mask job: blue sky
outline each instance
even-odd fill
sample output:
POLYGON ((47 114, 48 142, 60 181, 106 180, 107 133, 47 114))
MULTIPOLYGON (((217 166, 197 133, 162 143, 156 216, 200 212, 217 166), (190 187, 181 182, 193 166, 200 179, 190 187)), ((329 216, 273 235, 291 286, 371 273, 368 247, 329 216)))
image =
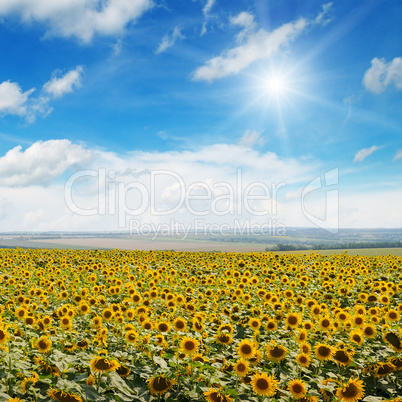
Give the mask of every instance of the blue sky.
POLYGON ((0 230, 128 230, 132 219, 144 223, 192 223, 201 216, 205 223, 233 224, 238 221, 262 225, 338 227, 402 227, 402 177, 402 3, 397 1, 320 1, 130 0, 88 1, 0 0, 0 44, 3 52, 0 67, 0 230), (247 191, 239 187, 239 171, 245 187, 255 184, 250 194, 261 196, 245 214, 244 199, 229 196, 247 191), (337 175, 331 188, 324 188, 325 173, 337 175), (152 189, 152 171, 161 181, 152 189), (328 189, 337 201, 328 202, 328 189), (226 190, 216 184, 226 182, 226 190), (107 172, 102 186, 102 171, 107 172))

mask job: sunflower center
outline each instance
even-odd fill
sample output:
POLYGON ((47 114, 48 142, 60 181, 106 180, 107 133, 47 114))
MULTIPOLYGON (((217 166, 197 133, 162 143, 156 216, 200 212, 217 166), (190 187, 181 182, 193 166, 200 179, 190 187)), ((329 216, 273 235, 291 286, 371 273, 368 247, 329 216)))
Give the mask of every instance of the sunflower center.
POLYGON ((325 357, 329 356, 331 351, 328 347, 324 346, 320 346, 318 349, 318 351, 319 355, 325 357))
POLYGON ((325 319, 322 321, 322 326, 326 328, 326 327, 330 326, 330 324, 329 320, 325 319))
POLYGON ((289 324, 293 325, 297 324, 297 320, 298 321, 297 317, 293 316, 290 316, 288 320, 289 324))
POLYGON ((184 322, 181 321, 177 321, 176 324, 175 323, 177 329, 183 329, 184 327, 184 322))
POLYGON ((48 346, 48 342, 45 340, 40 340, 38 343, 38 345, 39 349, 43 350, 47 348, 48 346))
POLYGON ((374 332, 372 328, 370 327, 366 327, 364 331, 366 335, 370 336, 374 334, 374 332))
POLYGON ((96 369, 103 371, 109 370, 112 366, 108 361, 102 358, 98 360, 94 365, 96 369))
POLYGON ((344 351, 340 350, 338 350, 335 354, 334 356, 335 360, 336 360, 342 363, 347 363, 349 361, 349 357, 348 356, 344 351))
POLYGON ((263 378, 259 378, 256 383, 256 387, 260 390, 267 390, 269 388, 269 384, 267 380, 263 378))
POLYGON ((252 349, 250 345, 246 344, 245 344, 243 345, 242 345, 241 349, 242 353, 247 355, 252 353, 252 349))
POLYGON ((239 363, 237 366, 237 370, 241 372, 245 371, 246 369, 246 367, 244 363, 239 363))
POLYGON ((342 396, 346 398, 351 398, 356 397, 358 393, 358 389, 356 385, 352 383, 348 385, 347 385, 342 392, 342 396))
POLYGON ((228 342, 230 339, 230 337, 229 336, 225 334, 221 334, 220 336, 219 334, 219 341, 223 342, 224 343, 228 342))
POLYGON ((393 367, 389 365, 385 364, 378 369, 377 373, 380 375, 385 375, 394 371, 393 367))
POLYGON ((297 383, 292 386, 292 390, 294 393, 299 394, 303 393, 304 390, 302 385, 297 383))
POLYGON ((153 383, 153 387, 155 390, 160 392, 168 389, 170 384, 169 380, 163 377, 158 377, 160 378, 155 379, 153 383))
POLYGON ((302 364, 306 364, 308 360, 306 356, 300 356, 299 360, 302 364))
POLYGON ((159 325, 159 330, 162 332, 167 332, 168 328, 168 325, 164 323, 163 323, 159 325))
POLYGON ((189 351, 193 350, 194 348, 195 350, 195 343, 192 341, 186 341, 184 345, 184 349, 188 350, 189 351))
POLYGON ((272 348, 270 353, 271 355, 272 356, 276 358, 282 357, 284 354, 284 350, 276 346, 273 349, 272 348))

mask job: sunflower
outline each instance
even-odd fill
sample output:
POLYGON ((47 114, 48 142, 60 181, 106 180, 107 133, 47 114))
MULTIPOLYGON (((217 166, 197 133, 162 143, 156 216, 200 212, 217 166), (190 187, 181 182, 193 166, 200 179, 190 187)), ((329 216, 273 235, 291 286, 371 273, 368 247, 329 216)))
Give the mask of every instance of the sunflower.
POLYGON ((288 390, 295 399, 299 399, 305 396, 306 392, 306 388, 304 382, 301 380, 295 379, 291 381, 290 381, 287 388, 288 390))
POLYGON ((219 333, 215 335, 215 339, 217 343, 224 345, 228 345, 232 343, 233 342, 233 338, 231 334, 225 333, 219 333))
POLYGON ((45 328, 46 328, 50 326, 52 322, 52 318, 48 315, 47 315, 43 317, 42 316, 41 323, 45 328))
POLYGON ((77 346, 80 350, 84 350, 88 348, 90 344, 88 340, 87 339, 83 339, 78 342, 77 341, 77 346))
POLYGON ((334 351, 334 349, 330 346, 326 344, 321 343, 317 343, 319 344, 315 345, 315 354, 317 358, 321 361, 324 361, 329 360, 333 357, 334 351))
POLYGON ((92 373, 104 373, 112 371, 115 371, 120 365, 117 360, 112 359, 108 359, 101 357, 96 357, 90 361, 90 365, 92 373))
POLYGON ((385 332, 383 336, 383 340, 388 343, 388 344, 395 352, 399 352, 402 351, 402 342, 398 335, 393 332, 389 331, 387 332, 385 332))
POLYGON ((336 390, 336 395, 338 399, 342 402, 356 402, 363 398, 364 394, 364 386, 363 381, 356 378, 350 378, 348 383, 343 385, 336 390))
POLYGON ((52 374, 56 376, 60 376, 60 372, 58 368, 55 366, 54 366, 48 361, 44 358, 40 356, 36 356, 38 357, 34 357, 34 360, 35 364, 39 365, 41 369, 42 369, 47 373, 48 373, 52 374))
POLYGON ((238 355, 246 359, 250 359, 256 356, 256 348, 255 343, 247 339, 245 339, 238 343, 237 350, 238 355))
POLYGON ((349 353, 343 349, 337 349, 334 354, 333 357, 334 361, 339 364, 343 366, 347 366, 351 364, 352 360, 352 359, 349 353))
POLYGON ((300 313, 288 313, 285 319, 285 326, 289 327, 290 328, 294 328, 300 325, 302 321, 302 317, 300 313))
POLYGON ((108 307, 104 309, 103 310, 101 314, 102 318, 102 319, 106 321, 110 321, 113 317, 114 313, 112 309, 108 307))
POLYGON ((100 316, 96 316, 92 318, 91 323, 92 328, 97 329, 101 328, 102 326, 102 321, 103 321, 101 317, 100 316))
POLYGON ((71 317, 70 317, 66 315, 66 316, 61 317, 60 322, 60 327, 64 330, 71 330, 72 328, 72 322, 71 317))
POLYGON ((266 323, 266 329, 269 331, 275 331, 277 328, 277 324, 275 320, 271 319, 266 323))
POLYGON ((199 341, 197 339, 190 337, 184 337, 180 342, 180 351, 186 355, 191 355, 197 352, 198 350, 199 345, 199 341))
POLYGON ((229 324, 221 324, 218 329, 219 334, 220 333, 225 332, 229 332, 227 333, 232 334, 234 333, 234 329, 232 324, 228 323, 229 324))
POLYGON ((36 322, 35 317, 31 316, 32 315, 27 315, 24 320, 25 324, 30 326, 34 326, 36 322))
POLYGON ((371 324, 366 324, 363 328, 362 333, 363 331, 363 334, 366 338, 373 339, 376 337, 377 333, 375 326, 371 324))
POLYGON ((9 338, 9 334, 5 327, 1 328, 0 326, 0 345, 2 345, 6 344, 9 338))
POLYGON ((281 345, 271 344, 272 345, 267 345, 266 354, 268 358, 269 359, 275 362, 279 362, 285 358, 287 354, 287 349, 281 345))
POLYGON ((221 391, 216 389, 210 388, 209 391, 204 392, 204 396, 206 397, 207 401, 212 402, 233 402, 233 398, 229 397, 228 395, 224 395, 221 391))
POLYGON ((241 377, 245 377, 248 374, 249 370, 249 362, 246 360, 241 358, 234 364, 233 368, 236 374, 241 377))
POLYGON ((394 365, 396 371, 401 371, 402 369, 402 357, 396 357, 389 359, 389 364, 390 362, 393 366, 394 365))
POLYGON ((276 392, 278 388, 278 381, 274 379, 272 375, 268 376, 265 372, 261 373, 258 373, 253 376, 251 380, 252 389, 257 395, 264 396, 273 396, 276 392))
POLYGON ((295 338, 298 343, 302 343, 306 342, 308 335, 308 333, 306 329, 301 329, 303 330, 299 330, 297 334, 296 333, 295 338))
POLYGON ((47 393, 50 397, 52 399, 59 402, 82 402, 82 398, 78 395, 73 393, 70 391, 64 391, 60 389, 57 389, 51 388, 47 393))
POLYGON ((30 387, 35 385, 38 382, 39 378, 38 374, 34 373, 31 377, 25 377, 21 384, 21 391, 24 395, 30 387))
POLYGON ((319 326, 322 331, 330 331, 333 327, 332 320, 327 316, 323 316, 319 321, 319 326))
POLYGON ((52 341, 46 336, 42 336, 35 342, 35 346, 40 352, 45 353, 49 352, 51 349, 52 345, 52 341))
POLYGON ((375 368, 375 375, 377 378, 384 377, 388 374, 393 373, 396 369, 396 368, 392 363, 388 362, 389 363, 378 363, 375 368))
POLYGON ((15 314, 18 319, 25 319, 28 313, 27 309, 23 306, 21 306, 15 310, 15 314))
POLYGON ((170 332, 171 328, 171 327, 169 323, 165 321, 160 321, 156 326, 156 328, 159 332, 166 333, 170 332))
POLYGON ((174 380, 167 378, 162 374, 162 375, 155 376, 148 380, 148 386, 152 394, 163 394, 172 389, 174 382, 174 380))
POLYGON ((261 321, 257 318, 250 318, 248 324, 252 330, 257 331, 258 331, 261 325, 261 321))
POLYGON ((181 317, 178 317, 174 320, 173 325, 174 329, 177 331, 185 331, 187 326, 185 319, 181 317))
POLYGON ((208 361, 209 360, 205 358, 202 354, 197 353, 192 355, 192 361, 195 362, 204 363, 208 361))
POLYGON ((351 331, 349 335, 349 340, 359 345, 362 345, 364 341, 363 334, 361 330, 359 329, 354 329, 356 330, 351 331))
POLYGON ((125 338, 126 342, 131 343, 135 343, 137 339, 137 332, 134 330, 130 330, 125 333, 125 338))
POLYGON ((310 365, 311 361, 309 355, 304 353, 300 353, 296 358, 296 362, 301 366, 303 367, 307 367, 310 365))

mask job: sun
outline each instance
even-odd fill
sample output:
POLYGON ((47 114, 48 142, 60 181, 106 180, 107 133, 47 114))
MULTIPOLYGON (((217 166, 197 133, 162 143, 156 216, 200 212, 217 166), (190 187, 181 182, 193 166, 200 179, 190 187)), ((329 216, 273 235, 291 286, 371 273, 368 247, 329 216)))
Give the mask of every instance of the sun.
POLYGON ((275 74, 270 75, 265 81, 265 86, 266 91, 273 94, 278 96, 284 94, 284 93, 287 89, 287 82, 284 76, 275 74))

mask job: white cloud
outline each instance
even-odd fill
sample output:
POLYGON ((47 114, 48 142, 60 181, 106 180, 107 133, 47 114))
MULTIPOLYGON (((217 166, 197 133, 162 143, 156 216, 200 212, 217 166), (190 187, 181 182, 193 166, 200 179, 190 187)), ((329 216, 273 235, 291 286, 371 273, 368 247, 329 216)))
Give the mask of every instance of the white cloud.
POLYGON ((174 45, 178 39, 184 39, 185 37, 181 32, 180 27, 176 26, 173 31, 171 35, 164 35, 160 44, 155 52, 157 54, 161 53, 165 51, 174 45))
POLYGON ((36 89, 31 89, 25 92, 22 91, 18 83, 14 83, 9 81, 5 81, 0 84, 0 114, 12 114, 21 116, 27 114, 27 104, 29 97, 36 89))
POLYGON ((113 35, 121 33, 129 23, 134 22, 153 6, 152 0, 92 0, 88 1, 76 0, 0 0, 0 16, 8 17, 16 15, 25 23, 30 23, 33 21, 45 24, 48 28, 47 35, 67 37, 75 37, 85 42, 89 42, 95 34, 104 35, 113 35))
POLYGON ((220 56, 215 57, 207 61, 205 65, 198 68, 193 74, 193 80, 200 80, 211 81, 238 73, 253 63, 259 60, 268 58, 285 46, 294 39, 307 27, 308 23, 303 17, 296 22, 285 24, 271 32, 267 32, 263 28, 245 38, 245 43, 223 52, 220 56))
POLYGON ((325 26, 326 25, 331 22, 331 18, 327 16, 327 15, 333 4, 333 2, 328 2, 330 3, 327 3, 322 6, 322 10, 315 19, 315 22, 325 26))
POLYGON ((371 66, 365 73, 363 79, 363 84, 365 88, 374 93, 378 94, 385 91, 388 86, 394 85, 398 90, 402 90, 402 57, 395 57, 392 61, 387 63, 384 58, 379 59, 377 57, 371 60, 371 66))
POLYGON ((0 116, 9 114, 23 116, 27 121, 31 123, 35 121, 37 115, 47 116, 54 109, 49 105, 50 101, 49 94, 55 99, 71 92, 75 89, 80 87, 83 73, 83 66, 77 66, 76 68, 68 72, 63 77, 52 76, 54 77, 43 85, 42 91, 36 98, 30 95, 36 90, 33 88, 23 93, 18 83, 7 81, 0 84, 0 116))
POLYGON ((247 12, 242 12, 235 16, 230 18, 230 23, 233 25, 237 25, 247 29, 250 30, 254 29, 256 26, 255 20, 253 15, 247 12))
MULTIPOLYGON (((132 151, 123 155, 92 149, 64 140, 53 140, 34 144, 23 152, 20 147, 10 150, 0 161, 0 219, 2 230, 129 230, 132 223, 151 224, 170 224, 175 222, 194 225, 196 220, 210 224, 233 225, 234 221, 265 225, 273 218, 276 225, 295 226, 314 226, 302 212, 303 188, 327 171, 317 161, 283 157, 271 152, 264 152, 234 144, 214 144, 191 150, 156 152, 132 151), (248 194, 269 196, 264 200, 256 200, 250 203, 254 210, 271 212, 267 215, 259 216, 247 210, 244 195, 254 185, 253 189, 248 194), (65 171, 70 168, 75 176, 68 177, 65 171), (160 214, 171 209, 176 211, 165 215, 160 214), (207 199, 194 199, 207 194, 207 199), (205 188, 210 188, 210 196, 206 193, 205 188), (150 210, 153 201, 155 210, 150 210), (151 187, 152 174, 155 179, 151 187), (229 199, 231 188, 233 199, 229 199)), ((349 194, 345 189, 339 192, 340 223, 344 227, 365 227, 369 226, 401 227, 402 212, 399 207, 402 202, 402 192, 395 187, 393 191, 349 194)), ((325 187, 320 190, 324 196, 308 198, 306 206, 309 213, 318 214, 326 205, 325 187)))
POLYGON ((360 150, 356 153, 353 161, 356 162, 361 162, 363 161, 374 152, 380 148, 375 145, 369 148, 365 148, 360 150))
POLYGON ((75 88, 79 88, 81 86, 81 82, 82 76, 84 71, 82 66, 77 66, 75 69, 68 72, 59 79, 55 74, 52 79, 44 84, 43 89, 46 93, 50 94, 56 98, 60 97, 67 93, 71 93, 75 88))
POLYGON ((395 155, 394 159, 393 159, 394 161, 400 159, 402 159, 402 149, 400 149, 400 151, 399 149, 395 155))
POLYGON ((264 138, 262 138, 262 131, 251 130, 247 130, 241 138, 239 139, 238 143, 241 147, 242 146, 250 148, 256 145, 262 146, 265 142, 264 138))
POLYGON ((315 24, 325 25, 330 21, 324 18, 329 10, 332 3, 328 3, 323 6, 322 12, 313 20, 308 20, 304 18, 300 18, 296 21, 287 23, 270 32, 262 28, 255 33, 255 25, 253 16, 247 12, 241 13, 237 16, 230 19, 231 23, 245 28, 237 36, 237 41, 245 42, 240 45, 224 51, 219 55, 209 60, 202 66, 196 69, 192 75, 193 80, 198 80, 211 81, 225 77, 229 75, 235 75, 255 62, 260 60, 269 58, 280 50, 294 40, 309 26, 315 24))
POLYGON ((13 187, 16 186, 41 185, 48 185, 62 174, 68 169, 78 164, 87 163, 93 154, 79 145, 73 144, 68 140, 63 140, 51 140, 43 142, 36 142, 23 152, 21 146, 17 146, 9 151, 2 157, 0 157, 0 185, 13 187))
POLYGON ((239 42, 241 42, 247 34, 255 30, 256 26, 255 20, 253 15, 247 12, 241 12, 241 13, 234 17, 230 17, 230 23, 233 25, 242 27, 243 29, 237 36, 238 43, 239 42))
POLYGON ((120 37, 112 47, 112 53, 114 57, 116 57, 120 55, 122 51, 123 47, 123 43, 121 38, 120 37))
POLYGON ((210 13, 210 12, 212 8, 215 3, 215 0, 206 0, 206 3, 203 8, 204 22, 201 31, 201 35, 204 35, 207 31, 207 24, 210 18, 211 18, 210 13))

